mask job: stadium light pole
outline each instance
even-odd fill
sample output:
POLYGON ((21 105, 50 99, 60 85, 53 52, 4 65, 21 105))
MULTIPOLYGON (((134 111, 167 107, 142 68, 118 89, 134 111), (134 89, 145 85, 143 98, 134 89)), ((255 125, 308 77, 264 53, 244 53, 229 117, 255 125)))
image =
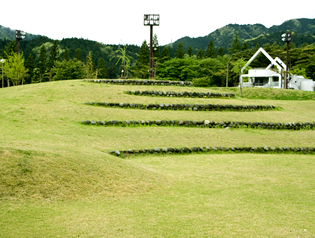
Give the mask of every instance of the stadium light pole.
POLYGON ((4 69, 4 65, 3 67, 5 60, 6 59, 1 59, 0 61, 2 64, 2 88, 4 88, 4 71, 3 73, 4 69))
POLYGON ((15 36, 17 41, 17 46, 18 54, 20 54, 20 40, 24 39, 25 37, 25 32, 20 30, 16 30, 15 32, 15 36))
POLYGON ((289 43, 290 43, 292 38, 291 37, 291 31, 290 33, 289 31, 281 35, 283 41, 287 43, 286 48, 286 69, 285 84, 285 88, 288 89, 288 66, 289 50, 289 43))
POLYGON ((154 57, 153 46, 154 48, 153 39, 153 26, 159 26, 160 20, 160 15, 158 14, 144 14, 144 26, 150 26, 150 78, 154 78, 154 57))

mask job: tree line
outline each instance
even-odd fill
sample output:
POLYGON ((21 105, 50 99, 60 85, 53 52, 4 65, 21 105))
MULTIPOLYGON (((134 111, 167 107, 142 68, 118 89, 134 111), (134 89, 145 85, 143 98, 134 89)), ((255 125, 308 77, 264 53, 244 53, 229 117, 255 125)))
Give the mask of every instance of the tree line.
MULTIPOLYGON (((206 49, 200 48, 197 52, 190 47, 185 51, 182 42, 178 43, 175 50, 169 45, 162 47, 157 47, 154 53, 154 69, 149 68, 149 46, 146 40, 139 46, 122 44, 118 45, 107 45, 92 41, 74 38, 70 39, 64 39, 60 41, 52 40, 46 37, 41 37, 28 41, 21 42, 21 53, 18 54, 15 40, 6 42, 0 56, 5 59, 4 68, 5 81, 3 86, 15 85, 27 83, 38 83, 47 81, 88 78, 138 78, 144 79, 149 78, 149 71, 154 70, 154 77, 158 79, 192 81, 197 86, 235 86, 238 81, 238 75, 233 69, 239 59, 246 61, 260 48, 259 42, 255 47, 249 48, 246 41, 241 42, 237 32, 228 49, 216 48, 212 40, 210 40, 206 49)), ((303 44, 298 48, 291 42, 289 67, 292 73, 315 79, 315 44, 303 44)), ((286 45, 275 42, 271 45, 268 43, 261 45, 273 58, 278 57, 284 61, 286 57, 286 45)), ((270 63, 266 57, 261 55, 251 63, 251 67, 267 67, 270 63)), ((153 39, 157 42, 156 34, 153 39)))

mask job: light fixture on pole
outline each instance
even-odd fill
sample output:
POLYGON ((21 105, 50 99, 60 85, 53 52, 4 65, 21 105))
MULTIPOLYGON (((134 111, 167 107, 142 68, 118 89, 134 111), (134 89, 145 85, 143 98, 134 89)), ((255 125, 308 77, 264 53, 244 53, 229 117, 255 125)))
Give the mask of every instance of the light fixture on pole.
POLYGON ((153 78, 154 76, 154 56, 153 47, 154 49, 153 38, 153 26, 159 26, 160 22, 160 15, 158 14, 144 14, 144 26, 150 26, 150 71, 150 78, 153 78))
POLYGON ((16 30, 15 32, 15 36, 17 41, 17 44, 18 54, 20 54, 20 40, 24 39, 25 37, 25 32, 20 30, 16 30))
POLYGON ((2 88, 4 88, 4 71, 3 73, 4 69, 3 64, 4 66, 5 59, 0 59, 0 61, 2 64, 2 88))
POLYGON ((287 43, 286 50, 286 69, 285 84, 285 88, 288 89, 288 65, 289 49, 289 43, 290 43, 292 38, 291 37, 291 32, 287 31, 287 32, 281 35, 283 41, 287 43))

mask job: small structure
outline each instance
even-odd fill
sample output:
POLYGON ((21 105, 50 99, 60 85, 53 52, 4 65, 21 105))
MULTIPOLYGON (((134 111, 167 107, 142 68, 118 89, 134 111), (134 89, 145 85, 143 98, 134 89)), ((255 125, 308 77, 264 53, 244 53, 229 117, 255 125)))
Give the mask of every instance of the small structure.
MULTIPOLYGON (((240 84, 244 87, 262 87, 281 88, 285 88, 284 85, 286 64, 284 64, 277 56, 274 60, 263 48, 260 48, 251 58, 245 65, 241 70, 241 74, 244 70, 261 52, 269 59, 270 63, 266 68, 262 68, 250 69, 247 74, 242 74, 240 80, 240 84), (248 77, 248 82, 243 82, 244 77, 248 77)), ((291 89, 309 91, 314 91, 315 83, 312 79, 306 79, 302 76, 292 75, 294 76, 289 76, 288 88, 291 89)))

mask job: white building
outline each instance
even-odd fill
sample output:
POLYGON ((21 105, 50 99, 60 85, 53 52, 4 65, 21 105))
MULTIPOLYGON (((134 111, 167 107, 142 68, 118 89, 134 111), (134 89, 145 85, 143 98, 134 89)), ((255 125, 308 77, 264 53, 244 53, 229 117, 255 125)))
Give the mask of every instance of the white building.
MULTIPOLYGON (((262 68, 250 69, 247 74, 242 74, 240 80, 240 84, 244 87, 265 87, 280 88, 284 88, 284 84, 286 65, 278 57, 274 59, 261 47, 251 58, 245 65, 241 70, 241 73, 243 73, 244 69, 261 53, 262 53, 269 59, 270 63, 266 68, 262 68), (245 77, 248 78, 248 82, 243 82, 245 77)), ((288 88, 292 89, 308 91, 314 91, 315 83, 312 79, 306 79, 302 76, 293 75, 289 75, 289 79, 288 88)))

